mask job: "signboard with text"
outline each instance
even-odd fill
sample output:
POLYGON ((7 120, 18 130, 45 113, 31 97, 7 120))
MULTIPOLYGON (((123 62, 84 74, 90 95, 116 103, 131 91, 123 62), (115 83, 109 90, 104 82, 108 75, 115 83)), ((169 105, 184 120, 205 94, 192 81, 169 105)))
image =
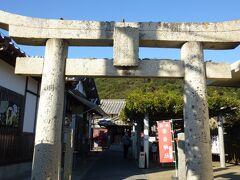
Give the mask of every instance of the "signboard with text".
POLYGON ((212 146, 212 149, 211 147, 212 154, 220 154, 220 150, 219 146, 220 148, 219 141, 219 137, 217 136, 213 136, 212 139, 212 144, 211 142, 212 146))
POLYGON ((171 122, 170 120, 167 120, 163 121, 157 121, 158 137, 159 149, 159 153, 160 163, 169 163, 174 162, 173 146, 172 141, 173 141, 172 136, 171 122))

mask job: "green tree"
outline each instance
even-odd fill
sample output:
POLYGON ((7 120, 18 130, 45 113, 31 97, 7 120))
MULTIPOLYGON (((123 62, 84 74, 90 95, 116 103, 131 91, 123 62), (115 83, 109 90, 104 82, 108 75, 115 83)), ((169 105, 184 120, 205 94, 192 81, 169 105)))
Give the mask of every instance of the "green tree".
MULTIPOLYGON (((111 98, 115 99, 122 98, 126 99, 126 106, 123 112, 121 112, 120 117, 124 120, 128 119, 141 118, 142 120, 144 112, 148 112, 150 116, 150 120, 155 121, 160 119, 181 118, 183 115, 183 85, 182 80, 167 80, 147 78, 142 79, 134 78, 115 78, 111 79, 103 78, 97 78, 96 83, 100 98, 111 98)), ((221 113, 225 118, 225 132, 227 133, 225 137, 226 151, 229 155, 229 161, 234 160, 235 163, 239 162, 240 156, 240 109, 240 89, 230 88, 208 87, 208 95, 209 113, 210 117, 218 116, 221 113)))
MULTIPOLYGON (((128 119, 132 119, 141 117, 142 119, 144 113, 148 113, 150 116, 150 120, 153 121, 162 119, 181 118, 183 115, 183 98, 182 93, 180 89, 175 90, 163 89, 154 90, 148 87, 143 88, 135 90, 128 95, 126 99, 126 106, 120 117, 124 120, 128 119)), ((226 121, 225 124, 225 132, 228 134, 225 136, 226 146, 226 151, 229 155, 229 161, 233 161, 237 164, 240 158, 240 144, 239 146, 240 138, 240 110, 240 101, 238 98, 238 94, 234 92, 226 90, 220 91, 213 89, 209 91, 208 95, 209 113, 210 117, 218 116, 220 114, 224 116, 226 121)))

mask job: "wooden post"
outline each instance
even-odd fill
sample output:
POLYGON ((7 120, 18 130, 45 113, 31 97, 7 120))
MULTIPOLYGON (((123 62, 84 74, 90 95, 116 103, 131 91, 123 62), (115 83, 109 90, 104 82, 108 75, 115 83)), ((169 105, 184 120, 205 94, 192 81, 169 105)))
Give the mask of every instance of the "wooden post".
POLYGON ((64 161, 64 180, 71 180, 72 178, 72 172, 73 156, 73 130, 71 126, 70 124, 70 126, 66 126, 65 128, 66 138, 65 150, 64 161))

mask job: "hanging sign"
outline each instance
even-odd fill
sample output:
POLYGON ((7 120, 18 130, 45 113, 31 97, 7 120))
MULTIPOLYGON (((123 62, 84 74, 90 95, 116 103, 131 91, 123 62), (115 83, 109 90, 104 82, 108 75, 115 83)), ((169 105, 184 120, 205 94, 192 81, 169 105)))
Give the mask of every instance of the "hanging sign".
POLYGON ((219 137, 217 136, 213 136, 212 139, 212 149, 211 147, 212 154, 220 154, 220 149, 219 146, 220 148, 219 141, 219 137))
POLYGON ((159 157, 160 163, 169 163, 174 162, 173 146, 172 141, 173 141, 172 136, 171 121, 169 120, 165 120, 167 121, 157 121, 158 136, 159 150, 159 157))

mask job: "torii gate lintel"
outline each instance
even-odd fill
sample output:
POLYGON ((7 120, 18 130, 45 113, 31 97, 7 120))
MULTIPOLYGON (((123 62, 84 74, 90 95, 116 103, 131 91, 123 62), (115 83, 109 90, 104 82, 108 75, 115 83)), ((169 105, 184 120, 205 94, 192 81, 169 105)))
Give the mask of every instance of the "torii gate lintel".
POLYGON ((64 76, 116 77, 155 77, 184 78, 185 85, 184 92, 185 143, 186 157, 186 166, 187 170, 185 174, 187 179, 213 179, 213 174, 211 160, 209 128, 208 125, 208 108, 206 94, 206 79, 222 78, 224 79, 231 78, 231 72, 230 65, 222 63, 216 63, 204 62, 203 49, 232 49, 239 45, 240 41, 240 20, 215 23, 188 23, 140 22, 136 23, 124 22, 107 22, 64 20, 41 19, 22 16, 8 13, 0 11, 0 27, 9 31, 9 35, 15 39, 17 43, 31 45, 46 45, 45 58, 33 58, 29 57, 17 59, 15 73, 20 74, 42 76, 42 82, 40 98, 40 104, 37 122, 32 178, 45 179, 60 179, 60 141, 63 107, 64 76), (67 59, 67 52, 68 46, 77 46, 113 46, 114 55, 113 60, 103 59, 83 59, 73 60, 67 59), (139 47, 150 47, 181 48, 181 61, 152 59, 139 61, 139 47))

